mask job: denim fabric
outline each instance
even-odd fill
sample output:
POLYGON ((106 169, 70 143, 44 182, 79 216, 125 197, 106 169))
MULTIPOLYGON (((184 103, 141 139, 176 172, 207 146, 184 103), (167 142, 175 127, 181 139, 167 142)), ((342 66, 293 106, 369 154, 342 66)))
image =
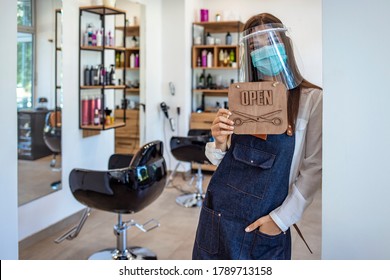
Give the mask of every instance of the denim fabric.
POLYGON ((288 193, 289 175, 294 149, 295 137, 284 134, 278 135, 268 135, 267 141, 248 135, 232 135, 232 145, 211 178, 202 207, 193 250, 193 259, 291 259, 291 240, 290 229, 275 236, 271 236, 258 231, 258 229, 250 233, 245 233, 245 228, 259 218, 268 214, 282 204, 288 193))

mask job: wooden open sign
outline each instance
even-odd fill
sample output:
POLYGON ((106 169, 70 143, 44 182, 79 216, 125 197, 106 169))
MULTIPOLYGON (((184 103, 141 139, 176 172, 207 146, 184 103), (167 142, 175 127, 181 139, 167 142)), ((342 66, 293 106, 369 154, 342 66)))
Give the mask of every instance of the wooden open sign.
POLYGON ((234 83, 229 86, 228 101, 229 109, 233 114, 228 118, 234 121, 234 133, 239 134, 283 134, 287 129, 288 124, 287 111, 287 89, 281 82, 266 81, 262 82, 234 83))

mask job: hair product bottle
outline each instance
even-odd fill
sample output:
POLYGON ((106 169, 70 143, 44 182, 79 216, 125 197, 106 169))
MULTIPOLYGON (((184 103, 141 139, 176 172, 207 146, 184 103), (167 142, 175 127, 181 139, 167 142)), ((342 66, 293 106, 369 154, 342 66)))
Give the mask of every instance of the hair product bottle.
POLYGON ((139 53, 135 54, 135 67, 138 68, 139 68, 139 54, 137 54, 139 53))
POLYGON ((226 45, 231 45, 232 43, 232 37, 230 33, 231 32, 227 32, 226 39, 226 45))
POLYGON ((209 51, 207 55, 207 67, 212 67, 213 65, 213 54, 209 51))
POLYGON ((94 113, 96 106, 96 100, 94 96, 92 96, 89 100, 89 118, 88 122, 89 124, 93 124, 94 117, 94 113))
POLYGON ((90 106, 88 96, 85 96, 82 100, 82 113, 81 111, 82 116, 81 125, 88 125, 89 123, 89 113, 90 115, 89 109, 90 111, 89 104, 90 106))
POLYGON ((100 30, 97 31, 96 40, 97 46, 102 46, 102 31, 100 30))
POLYGON ((89 86, 91 85, 90 76, 91 78, 90 74, 90 70, 88 66, 88 64, 85 68, 84 73, 84 86, 89 86))
POLYGON ((116 84, 115 79, 116 81, 115 72, 114 66, 112 63, 109 76, 110 78, 110 85, 114 85, 116 84))
POLYGON ((207 50, 202 50, 202 67, 207 67, 207 50))
POLYGON ((135 68, 135 57, 134 53, 131 53, 130 58, 130 68, 135 68))

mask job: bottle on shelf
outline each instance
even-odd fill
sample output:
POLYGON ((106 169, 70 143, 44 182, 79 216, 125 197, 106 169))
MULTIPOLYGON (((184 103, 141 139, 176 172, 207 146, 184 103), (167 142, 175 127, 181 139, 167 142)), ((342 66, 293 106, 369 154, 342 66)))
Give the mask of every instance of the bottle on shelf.
POLYGON ((139 54, 137 53, 135 57, 135 65, 138 69, 140 65, 140 63, 139 54))
POLYGON ((207 67, 213 67, 213 55, 210 50, 207 55, 207 67))
POLYGON ((89 107, 89 117, 88 124, 93 124, 94 116, 94 112, 96 108, 96 100, 94 96, 90 96, 92 97, 88 99, 89 107))
POLYGON ((115 45, 115 40, 114 35, 115 34, 111 33, 110 42, 110 46, 114 47, 115 45))
POLYGON ((95 85, 93 84, 94 82, 94 75, 93 77, 94 73, 93 67, 91 64, 89 71, 90 76, 89 77, 89 85, 91 86, 95 85))
POLYGON ((207 86, 206 87, 210 89, 212 88, 213 80, 211 75, 210 72, 207 76, 207 86))
POLYGON ((199 89, 203 89, 205 85, 205 77, 203 71, 199 77, 198 86, 199 89))
POLYGON ((102 106, 102 101, 99 95, 98 95, 96 96, 95 97, 95 109, 99 110, 98 111, 99 119, 100 123, 102 123, 102 110, 101 112, 102 106))
POLYGON ((131 53, 130 58, 130 68, 135 68, 135 57, 134 53, 131 53))
POLYGON ((83 44, 81 45, 86 46, 89 44, 89 35, 88 30, 85 30, 84 34, 83 35, 83 44))
POLYGON ((105 85, 111 85, 110 80, 110 74, 107 67, 104 67, 104 77, 105 85))
POLYGON ((102 36, 103 38, 102 33, 102 31, 100 30, 97 31, 96 40, 96 45, 100 47, 102 46, 102 36))
POLYGON ((202 53, 202 67, 207 67, 207 50, 202 50, 201 55, 202 53))
POLYGON ((96 65, 94 69, 93 70, 93 81, 92 85, 94 86, 98 86, 100 81, 100 76, 99 65, 96 65))
POLYGON ((133 35, 132 40, 132 47, 138 47, 138 41, 135 35, 134 37, 133 35))
POLYGON ((110 78, 109 77, 110 83, 110 85, 114 85, 116 84, 115 79, 116 81, 115 75, 115 71, 114 66, 112 63, 109 76, 110 78))
POLYGON ((226 49, 224 52, 224 65, 225 67, 229 66, 229 58, 230 60, 228 53, 226 49))
POLYGON ((120 55, 120 62, 119 67, 125 67, 125 55, 123 51, 120 55))
MULTIPOLYGON (((235 54, 233 50, 234 49, 231 49, 229 55, 230 64, 232 64, 234 61, 235 63, 235 54)), ((233 65, 229 65, 231 66, 233 65)))
POLYGON ((87 26, 88 40, 88 44, 86 45, 91 46, 92 46, 92 35, 93 33, 92 24, 88 24, 87 26))
POLYGON ((97 46, 97 31, 96 31, 92 33, 92 46, 97 46))
POLYGON ((201 57, 199 55, 197 58, 197 67, 201 67, 202 65, 201 57))
POLYGON ((81 111, 82 117, 82 121, 81 119, 82 125, 88 125, 89 123, 90 109, 90 105, 88 96, 85 96, 82 100, 82 113, 81 111))
POLYGON ((96 46, 101 47, 102 45, 102 33, 101 35, 100 30, 98 30, 96 36, 96 46))
POLYGON ((223 66, 224 64, 224 53, 222 49, 220 49, 219 54, 219 66, 223 66))
POLYGON ((206 39, 207 45, 213 45, 214 43, 214 36, 213 38, 209 32, 208 31, 206 39))
POLYGON ((105 86, 105 70, 103 65, 100 65, 99 74, 100 72, 99 79, 100 77, 99 81, 99 85, 103 86, 104 84, 105 86))
POLYGON ((88 64, 85 68, 84 73, 84 86, 89 86, 91 85, 90 76, 91 78, 90 72, 90 68, 89 70, 88 64))
POLYGON ((100 124, 99 111, 100 110, 96 109, 94 111, 94 116, 93 120, 94 120, 93 124, 95 125, 99 125, 100 124))
POLYGON ((119 67, 117 68, 121 67, 121 55, 120 53, 116 53, 115 58, 115 63, 116 67, 119 67))
POLYGON ((225 41, 226 45, 231 45, 232 43, 232 36, 228 30, 226 37, 226 43, 225 41))
POLYGON ((205 111, 205 94, 202 94, 201 100, 201 104, 196 110, 196 112, 200 113, 205 111))

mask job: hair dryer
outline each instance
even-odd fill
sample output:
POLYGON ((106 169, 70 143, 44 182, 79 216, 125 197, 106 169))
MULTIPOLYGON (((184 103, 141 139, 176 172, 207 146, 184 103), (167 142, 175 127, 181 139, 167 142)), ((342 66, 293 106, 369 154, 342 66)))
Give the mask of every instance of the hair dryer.
POLYGON ((160 105, 160 107, 166 117, 169 121, 172 132, 176 131, 175 130, 175 128, 174 119, 169 117, 169 115, 168 111, 169 107, 167 106, 165 102, 161 102, 160 105))

